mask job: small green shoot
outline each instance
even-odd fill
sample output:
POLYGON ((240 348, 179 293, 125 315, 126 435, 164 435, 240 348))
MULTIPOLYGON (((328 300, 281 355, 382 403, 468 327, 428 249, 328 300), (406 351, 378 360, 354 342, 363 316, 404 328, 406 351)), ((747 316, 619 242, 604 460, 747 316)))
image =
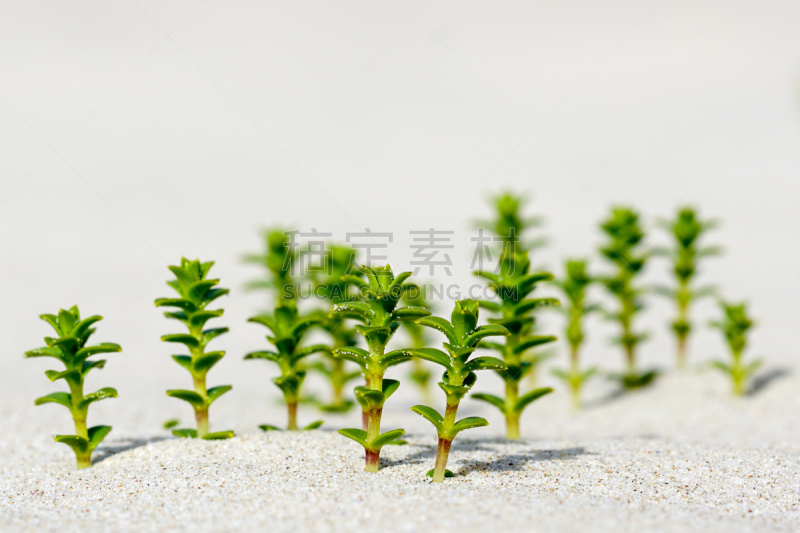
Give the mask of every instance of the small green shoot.
POLYGON ((636 347, 647 338, 647 334, 634 332, 633 320, 644 308, 642 296, 645 290, 635 285, 636 277, 642 272, 650 254, 641 248, 645 234, 640 224, 638 214, 630 208, 614 207, 609 218, 601 224, 601 228, 608 238, 607 244, 600 249, 602 255, 612 262, 617 269, 616 274, 602 279, 610 293, 617 298, 619 310, 607 316, 620 324, 621 334, 613 341, 623 347, 626 359, 626 373, 617 377, 625 389, 633 389, 646 386, 651 383, 658 373, 652 370, 640 373, 637 369, 636 360, 636 347))
POLYGON ((289 245, 289 235, 282 229, 271 229, 263 232, 265 251, 261 254, 249 254, 244 256, 244 262, 262 266, 266 272, 265 278, 250 282, 245 286, 245 290, 267 290, 272 292, 276 303, 285 300, 294 300, 296 296, 296 285, 291 273, 296 259, 294 250, 289 245))
MULTIPOLYGON (((352 275, 359 277, 363 274, 355 268, 355 251, 352 247, 339 245, 329 247, 324 256, 324 277, 318 272, 309 272, 313 286, 313 294, 331 304, 335 304, 355 300, 359 297, 352 291, 353 285, 343 280, 343 276, 352 275)), ((327 378, 331 384, 332 396, 328 403, 317 402, 316 406, 322 411, 340 413, 349 411, 355 404, 352 400, 345 398, 344 391, 347 384, 361 375, 360 371, 350 371, 347 366, 347 361, 333 356, 330 349, 321 353, 326 357, 309 365, 309 369, 318 372, 327 378)), ((356 346, 358 333, 354 328, 348 327, 346 319, 324 316, 320 325, 330 336, 333 342, 333 348, 356 346)))
POLYGON ((67 444, 74 451, 79 469, 90 467, 92 453, 113 428, 109 426, 99 426, 87 427, 88 408, 93 402, 109 398, 116 398, 118 394, 114 388, 106 387, 92 393, 84 395, 84 381, 87 374, 93 369, 102 369, 107 360, 88 360, 92 356, 103 353, 121 352, 121 347, 114 343, 103 343, 92 346, 87 346, 88 339, 96 330, 91 326, 101 320, 101 316, 92 316, 81 320, 78 308, 75 306, 68 310, 61 309, 57 315, 47 314, 39 316, 54 329, 58 337, 45 337, 46 346, 25 352, 25 358, 42 357, 51 357, 60 361, 65 367, 64 371, 49 370, 44 373, 51 382, 62 379, 66 381, 70 392, 55 392, 41 397, 35 400, 34 405, 49 403, 60 404, 69 409, 75 425, 75 435, 54 435, 55 442, 67 444))
POLYGON ((231 390, 232 386, 224 385, 206 389, 206 375, 225 355, 224 351, 206 352, 206 346, 211 340, 229 331, 227 327, 204 329, 207 321, 223 316, 223 309, 209 310, 205 308, 219 297, 228 294, 230 290, 216 287, 219 279, 206 279, 214 262, 201 263, 198 259, 191 261, 182 257, 180 266, 168 267, 177 278, 166 283, 178 294, 179 298, 162 298, 155 300, 156 307, 172 307, 178 310, 163 313, 166 317, 178 320, 186 326, 188 333, 163 335, 160 339, 165 342, 184 344, 191 355, 172 355, 173 359, 192 375, 194 390, 175 389, 166 391, 168 396, 183 400, 190 404, 194 410, 197 425, 196 429, 172 429, 175 436, 186 438, 221 439, 234 437, 233 431, 209 433, 209 418, 208 413, 210 405, 225 393, 231 390))
POLYGON ((402 322, 413 321, 430 315, 429 310, 419 307, 397 307, 402 295, 410 286, 403 283, 411 276, 411 272, 403 272, 395 277, 389 265, 382 267, 358 267, 366 276, 366 281, 358 276, 345 276, 344 280, 360 288, 361 300, 333 304, 332 317, 357 320, 356 330, 365 338, 368 350, 353 346, 333 349, 334 356, 355 362, 361 367, 367 386, 356 387, 355 394, 364 414, 365 429, 341 429, 339 433, 361 444, 366 452, 366 472, 377 472, 379 468, 379 455, 383 446, 399 439, 405 432, 402 428, 380 434, 380 423, 384 404, 400 385, 396 380, 383 379, 388 367, 409 361, 412 357, 408 349, 386 352, 386 346, 402 322))
MULTIPOLYGON (((287 430, 297 430, 297 408, 300 395, 300 389, 307 373, 300 363, 304 358, 315 353, 330 351, 330 346, 319 344, 301 347, 301 341, 309 328, 320 325, 322 320, 316 313, 301 318, 294 301, 285 301, 277 306, 273 315, 261 315, 250 318, 249 322, 261 324, 269 329, 272 334, 267 336, 268 341, 274 346, 276 351, 258 351, 247 354, 243 359, 259 359, 271 361, 278 365, 281 375, 273 380, 283 394, 288 410, 287 430)), ((321 425, 320 421, 303 429, 312 429, 321 425)), ((273 426, 263 426, 264 431, 277 429, 273 426)))
POLYGON ((731 364, 720 361, 714 361, 712 365, 728 375, 732 382, 734 395, 741 396, 745 394, 747 382, 757 368, 761 366, 763 360, 756 360, 746 364, 742 360, 743 352, 747 343, 747 333, 754 324, 748 315, 745 303, 735 304, 730 304, 720 300, 719 305, 724 314, 722 321, 710 322, 711 327, 718 329, 723 333, 730 350, 733 360, 731 364))
MULTIPOLYGON (((432 403, 430 388, 432 373, 422 359, 418 358, 413 358, 411 362, 411 369, 408 375, 410 380, 419 388, 425 403, 432 403)), ((418 322, 412 321, 405 321, 403 326, 411 341, 411 348, 423 348, 427 346, 427 338, 425 330, 418 322)), ((430 306, 421 287, 413 284, 409 284, 409 289, 403 294, 403 302, 409 306, 424 308, 430 310, 430 306)))
POLYGON ((472 398, 484 401, 498 408, 505 415, 507 439, 516 440, 520 438, 519 423, 520 415, 529 404, 552 391, 549 387, 535 389, 520 396, 519 391, 520 381, 534 368, 531 359, 537 356, 529 354, 529 350, 555 341, 557 337, 531 334, 535 319, 532 315, 537 308, 548 306, 559 306, 558 300, 553 298, 528 298, 539 282, 554 280, 551 273, 529 273, 530 265, 527 252, 509 253, 508 248, 501 258, 498 273, 478 271, 474 274, 489 280, 489 286, 498 296, 499 302, 480 300, 479 305, 501 317, 488 319, 490 323, 505 327, 510 333, 502 344, 488 341, 481 342, 479 347, 492 349, 501 354, 506 368, 495 370, 505 383, 505 398, 483 393, 473 394, 472 398))
POLYGON ((584 341, 583 321, 586 315, 599 309, 599 306, 586 303, 586 290, 595 280, 587 273, 587 264, 585 260, 566 260, 564 278, 554 281, 561 289, 569 302, 569 306, 561 308, 567 318, 565 334, 570 347, 570 366, 568 370, 553 369, 553 374, 564 381, 569 387, 575 408, 579 409, 581 405, 581 389, 584 383, 596 373, 596 368, 582 370, 579 363, 580 349, 584 341))
POLYGON ((546 239, 538 238, 528 241, 522 241, 528 231, 539 227, 543 224, 541 217, 526 217, 521 214, 527 203, 526 198, 522 195, 506 192, 492 198, 494 213, 494 218, 490 220, 477 222, 479 227, 488 228, 496 235, 501 244, 501 252, 509 248, 509 252, 527 251, 529 252, 546 244, 546 239))
POLYGON ((672 322, 671 327, 675 335, 677 347, 677 362, 679 367, 685 367, 688 341, 692 328, 690 317, 690 306, 697 299, 714 293, 713 287, 696 288, 692 287, 692 281, 696 273, 698 259, 719 254, 721 249, 714 247, 700 247, 698 242, 702 234, 716 226, 715 221, 701 221, 692 208, 685 207, 679 211, 674 222, 661 221, 661 226, 670 232, 675 242, 675 247, 671 250, 658 250, 658 254, 670 257, 673 263, 673 273, 677 281, 677 288, 657 287, 655 291, 675 301, 678 316, 672 322))
POLYGON ((498 325, 477 326, 479 310, 478 302, 471 300, 456 301, 450 322, 440 317, 419 318, 418 324, 435 329, 446 335, 447 340, 443 345, 447 352, 433 348, 412 349, 411 353, 416 357, 443 366, 445 370, 442 379, 438 384, 446 396, 446 407, 444 415, 425 405, 415 405, 411 410, 424 417, 435 426, 438 436, 437 454, 432 476, 434 482, 443 482, 447 472, 446 466, 451 445, 458 432, 467 429, 489 425, 485 419, 478 417, 468 417, 456 422, 457 411, 461 400, 473 386, 477 378, 475 371, 488 369, 499 371, 506 371, 506 365, 502 360, 492 357, 483 357, 471 358, 482 339, 492 336, 505 336, 510 334, 505 327, 498 325))

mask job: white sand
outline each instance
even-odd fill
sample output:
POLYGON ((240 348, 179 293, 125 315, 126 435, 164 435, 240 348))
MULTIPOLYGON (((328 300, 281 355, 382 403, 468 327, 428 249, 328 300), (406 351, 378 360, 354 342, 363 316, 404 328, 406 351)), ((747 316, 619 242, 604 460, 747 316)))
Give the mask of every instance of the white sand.
MULTIPOLYGON (((589 407, 579 415, 571 413, 563 395, 548 397, 532 407, 523 420, 524 442, 511 445, 495 438, 502 427, 495 412, 465 401, 462 415, 481 414, 494 423, 489 428, 467 432, 455 441, 449 466, 457 475, 438 486, 423 476, 432 467, 435 436, 429 425, 405 409, 417 400, 410 388, 389 401, 393 407, 386 414, 384 428, 405 427, 411 434, 409 446, 385 448, 379 474, 363 474, 363 450, 332 431, 263 434, 254 429, 256 422, 281 421, 283 413, 266 401, 259 404, 245 394, 235 397, 215 414, 220 418, 246 413, 236 431, 241 435, 229 441, 208 442, 173 439, 155 427, 165 414, 127 403, 127 417, 97 453, 98 462, 89 470, 75 471, 70 449, 48 440, 56 421, 65 430, 63 409, 25 409, 0 436, 0 524, 4 530, 113 531, 150 530, 193 531, 342 531, 363 530, 444 532, 455 531, 797 531, 800 527, 800 423, 797 418, 800 377, 796 372, 775 380, 759 393, 743 400, 728 398, 727 384, 714 373, 668 375, 653 388, 622 399, 608 399, 609 386, 599 381, 588 391, 589 407)), ((352 425, 357 416, 329 420, 329 428, 352 425)), ((4 417, 21 407, 4 406, 4 417)), ((304 411, 301 419, 311 421, 316 414, 304 411)))

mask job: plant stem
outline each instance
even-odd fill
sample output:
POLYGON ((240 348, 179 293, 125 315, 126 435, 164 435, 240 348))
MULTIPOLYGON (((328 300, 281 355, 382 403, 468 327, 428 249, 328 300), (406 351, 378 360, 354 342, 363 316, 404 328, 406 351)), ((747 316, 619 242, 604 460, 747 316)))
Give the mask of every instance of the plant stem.
MULTIPOLYGON (((201 407, 195 407, 195 413, 197 425, 197 437, 201 438, 209 433, 208 410, 208 404, 201 407)), ((205 399, 207 398, 206 382, 205 375, 194 375, 194 389, 199 395, 205 399)))
MULTIPOLYGON (((382 414, 382 406, 368 409, 367 419, 367 442, 370 443, 380 435, 380 426, 382 414)), ((366 449, 366 458, 365 471, 370 472, 377 472, 379 468, 379 460, 380 450, 374 450, 366 449)), ((383 381, 383 374, 375 374, 367 376, 368 387, 372 390, 382 391, 383 381)))
POLYGON ((570 377, 569 381, 573 406, 575 410, 580 410, 582 406, 580 394, 582 383, 579 368, 579 346, 576 345, 571 346, 570 359, 570 377))
MULTIPOLYGON (((433 479, 434 482, 443 482, 445 477, 446 467, 452 440, 440 436, 438 444, 433 479)), ((447 402, 444 419, 442 427, 446 432, 450 430, 454 424, 460 400, 459 398, 448 397, 447 402)))
POLYGON ((686 367, 687 349, 687 337, 679 337, 677 340, 677 364, 678 368, 683 369, 686 367))
POLYGON ((297 430, 297 407, 298 405, 296 400, 294 401, 287 401, 288 421, 287 426, 287 430, 297 430))
MULTIPOLYGON (((87 416, 87 409, 79 409, 78 405, 84 399, 83 390, 83 382, 74 382, 70 381, 69 385, 72 402, 71 412, 72 412, 76 435, 85 439, 88 441, 88 432, 86 420, 87 416)), ((87 447, 87 451, 83 452, 75 449, 76 460, 78 469, 86 468, 91 466, 91 451, 87 447)))
POLYGON ((507 439, 512 440, 520 440, 519 423, 519 413, 515 411, 515 406, 518 399, 518 393, 519 381, 513 380, 506 380, 506 425, 507 439))

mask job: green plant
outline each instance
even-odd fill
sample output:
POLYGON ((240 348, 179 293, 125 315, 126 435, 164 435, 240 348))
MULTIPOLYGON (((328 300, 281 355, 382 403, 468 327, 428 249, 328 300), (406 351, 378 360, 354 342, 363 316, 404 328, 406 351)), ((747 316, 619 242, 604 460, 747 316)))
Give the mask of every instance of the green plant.
POLYGON ((425 418, 435 426, 438 436, 438 444, 435 468, 428 473, 435 482, 442 482, 447 474, 452 475, 446 468, 449 452, 452 442, 458 433, 466 429, 489 425, 485 419, 478 417, 468 417, 456 422, 456 416, 460 401, 473 386, 477 378, 475 371, 487 369, 505 372, 506 366, 503 361, 493 357, 483 357, 471 358, 481 340, 490 336, 504 336, 510 333, 505 327, 498 325, 477 326, 479 311, 477 302, 473 300, 456 301, 450 322, 440 317, 427 317, 418 319, 420 325, 436 329, 444 334, 448 340, 442 344, 447 352, 433 348, 423 348, 410 350, 414 356, 443 366, 445 371, 438 385, 446 394, 446 407, 444 415, 425 405, 416 405, 410 409, 425 418))
POLYGON ((66 381, 70 392, 55 392, 41 397, 35 400, 35 405, 54 403, 62 405, 69 409, 75 425, 75 435, 54 435, 55 442, 67 444, 74 451, 79 469, 91 466, 91 454, 113 428, 109 426, 95 426, 87 428, 88 407, 95 401, 117 397, 117 392, 114 388, 106 387, 92 393, 84 395, 84 381, 87 374, 93 369, 102 369, 107 360, 88 360, 92 356, 103 353, 121 352, 121 347, 114 343, 103 343, 92 346, 87 346, 88 339, 96 330, 91 326, 101 320, 101 316, 92 316, 81 320, 78 308, 75 306, 68 310, 61 309, 57 315, 47 314, 40 315, 55 331, 58 337, 45 337, 46 346, 25 352, 25 358, 42 357, 51 357, 60 361, 65 367, 64 371, 48 370, 44 373, 51 382, 62 379, 66 381))
POLYGON ((564 381, 569 387, 575 408, 581 408, 581 389, 584 383, 596 373, 596 368, 581 370, 579 362, 580 348, 584 340, 583 321, 586 315, 600 308, 596 305, 586 303, 586 290, 594 281, 587 271, 587 261, 572 259, 565 262, 565 274, 563 278, 554 282, 561 288, 569 303, 569 306, 562 308, 567 319, 565 335, 570 347, 570 366, 568 370, 553 370, 553 374, 564 381))
MULTIPOLYGON (((421 392, 424 402, 431 403, 430 382, 432 377, 432 373, 426 366, 422 359, 416 358, 411 359, 411 369, 408 375, 410 380, 417 385, 421 392)), ((430 306, 421 287, 413 284, 409 284, 409 289, 405 291, 402 298, 404 303, 409 306, 424 308, 430 310, 430 306)), ((411 348, 424 348, 427 344, 427 337, 425 330, 418 322, 412 321, 407 321, 402 324, 411 339, 411 348)))
POLYGON ((747 333, 754 324, 747 313, 746 304, 730 304, 720 300, 719 304, 724 314, 722 320, 709 323, 712 327, 720 330, 724 335, 730 349, 733 361, 730 365, 720 361, 714 361, 712 365, 727 374, 732 380, 734 394, 740 396, 745 394, 747 381, 756 369, 762 364, 762 360, 756 360, 745 365, 742 360, 742 355, 747 343, 747 333))
POLYGON ((221 296, 228 294, 230 290, 216 287, 219 279, 207 279, 207 275, 214 263, 182 258, 180 266, 168 266, 177 279, 166 282, 178 294, 179 298, 162 298, 155 300, 156 307, 172 307, 178 310, 163 313, 166 317, 178 320, 186 326, 188 333, 163 335, 161 341, 184 344, 191 355, 172 355, 173 359, 192 374, 194 390, 173 389, 167 391, 167 395, 188 402, 195 412, 196 430, 186 428, 173 430, 173 434, 180 437, 211 439, 223 439, 233 437, 233 431, 209 432, 209 418, 208 413, 210 405, 225 393, 232 389, 231 385, 223 385, 207 389, 206 384, 207 373, 226 355, 224 351, 205 352, 206 346, 212 340, 228 331, 227 327, 204 329, 207 321, 223 316, 223 309, 211 310, 207 309, 208 305, 221 296))
POLYGON ((556 337, 530 334, 536 319, 532 316, 533 311, 539 307, 560 305, 557 299, 551 298, 528 298, 539 282, 553 280, 552 274, 544 272, 536 273, 529 273, 530 265, 527 252, 510 253, 506 252, 500 259, 499 269, 497 273, 478 271, 474 274, 489 280, 489 286, 497 295, 499 302, 483 300, 479 302, 480 306, 501 316, 489 319, 490 323, 503 326, 510 332, 503 344, 485 341, 478 346, 495 350, 501 354, 506 368, 501 370, 496 370, 505 383, 505 398, 483 393, 474 394, 470 397, 492 404, 504 413, 506 421, 506 433, 508 439, 520 439, 519 420, 522 411, 532 402, 554 390, 548 387, 535 389, 521 396, 519 392, 520 380, 532 370, 530 349, 555 341, 556 337))
POLYGON ((617 377, 626 390, 645 386, 652 382, 658 373, 654 370, 639 373, 636 364, 636 347, 647 338, 647 334, 634 332, 633 320, 644 308, 642 297, 644 290, 634 283, 636 276, 642 272, 650 253, 643 249, 644 232, 639 222, 639 215, 631 209, 623 207, 614 207, 609 217, 600 226, 608 238, 607 244, 600 249, 601 253, 614 264, 617 270, 616 274, 602 279, 610 293, 618 300, 619 310, 607 315, 620 324, 621 333, 614 341, 623 347, 626 359, 626 373, 617 377))
MULTIPOLYGON (((288 414, 287 430, 297 430, 297 407, 300 396, 300 389, 305 378, 306 371, 300 364, 303 358, 315 353, 331 351, 327 345, 319 344, 301 347, 302 338, 309 328, 321 324, 321 319, 314 314, 301 318, 294 301, 285 301, 275 309, 273 316, 263 315, 252 317, 248 321, 266 326, 273 334, 267 338, 277 351, 258 351, 247 354, 244 359, 264 359, 276 363, 279 367, 281 375, 273 380, 283 394, 287 406, 288 414)), ((321 425, 323 421, 316 421, 303 429, 313 429, 321 425)), ((262 425, 263 430, 275 430, 276 426, 262 425)))
POLYGON ((659 254, 669 256, 673 262, 672 269, 677 281, 677 288, 657 287, 656 291, 674 301, 677 309, 677 316, 670 325, 676 337, 678 367, 685 367, 688 340, 692 327, 689 314, 691 304, 697 299, 714 293, 714 289, 710 287, 696 289, 692 287, 692 281, 696 273, 698 259, 717 254, 721 251, 716 247, 700 247, 698 242, 703 233, 717 226, 715 221, 701 221, 692 208, 681 208, 673 222, 662 221, 660 225, 670 232, 675 242, 675 247, 671 250, 658 250, 659 254))
POLYGON ((244 261, 248 263, 257 264, 263 267, 266 272, 266 277, 250 282, 244 287, 248 290, 268 290, 273 292, 276 303, 285 300, 294 300, 296 296, 296 285, 292 275, 293 266, 296 260, 296 252, 289 246, 290 242, 289 235, 283 229, 271 229, 263 232, 264 250, 263 254, 249 254, 244 256, 244 261))
POLYGON ((380 434, 380 425, 383 407, 386 401, 400 385, 397 380, 383 379, 388 367, 410 360, 412 356, 408 349, 394 350, 386 353, 386 346, 401 322, 417 320, 431 314, 428 310, 418 307, 397 307, 402 295, 410 286, 403 283, 411 276, 411 272, 403 272, 395 277, 389 265, 382 267, 359 267, 366 276, 366 281, 356 276, 345 276, 345 281, 360 288, 361 300, 334 304, 332 311, 333 317, 353 319, 361 323, 355 327, 365 339, 368 350, 352 346, 333 349, 334 355, 354 362, 361 367, 367 386, 356 387, 355 394, 365 414, 366 429, 341 429, 339 433, 361 444, 365 448, 367 472, 376 472, 379 467, 379 455, 383 446, 399 438, 406 432, 402 429, 396 429, 380 434))
MULTIPOLYGON (((350 275, 359 277, 363 274, 355 268, 355 250, 348 246, 332 246, 326 250, 324 257, 324 276, 319 272, 310 272, 314 295, 333 305, 358 299, 358 295, 353 293, 351 284, 343 280, 343 276, 350 275)), ((353 407, 354 402, 344 397, 344 390, 347 384, 361 375, 360 371, 351 371, 347 368, 345 359, 333 357, 331 350, 321 352, 326 357, 309 365, 309 369, 324 375, 330 382, 332 390, 332 398, 328 403, 314 402, 319 409, 326 412, 347 412, 353 407)), ((353 346, 357 344, 358 333, 353 327, 348 327, 345 319, 325 315, 320 317, 320 325, 330 336, 333 342, 333 348, 353 346)))
POLYGON ((542 221, 540 217, 526 217, 521 214, 527 202, 526 198, 522 195, 506 192, 492 198, 494 217, 490 220, 477 222, 479 226, 488 228, 494 233, 501 244, 501 252, 508 248, 511 253, 522 251, 531 251, 546 244, 544 237, 525 242, 521 240, 527 231, 542 226, 542 221))

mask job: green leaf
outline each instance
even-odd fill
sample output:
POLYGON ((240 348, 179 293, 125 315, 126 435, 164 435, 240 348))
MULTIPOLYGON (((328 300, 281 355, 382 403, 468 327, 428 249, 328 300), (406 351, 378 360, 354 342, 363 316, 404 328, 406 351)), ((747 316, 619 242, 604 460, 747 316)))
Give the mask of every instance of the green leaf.
POLYGON ((411 306, 397 309, 391 314, 393 320, 398 321, 413 321, 421 318, 430 316, 430 311, 422 307, 414 307, 411 306))
MULTIPOLYGON (((446 478, 450 478, 454 477, 454 473, 450 470, 445 468, 445 472, 444 477, 446 478)), ((426 474, 426 477, 433 477, 434 473, 434 469, 430 469, 426 474)))
POLYGON ((455 423, 447 433, 447 437, 453 439, 460 432, 464 430, 479 427, 487 426, 490 424, 484 418, 478 417, 467 417, 455 423))
POLYGON ((302 429, 305 431, 316 429, 323 425, 324 421, 322 420, 318 420, 309 424, 302 429))
POLYGON ((504 413, 506 412, 506 406, 505 401, 501 398, 490 394, 484 393, 476 393, 471 395, 471 398, 477 400, 486 402, 493 405, 499 409, 504 413))
POLYGON ((197 358, 192 365, 195 372, 206 372, 211 369, 214 365, 224 357, 225 353, 224 351, 216 351, 212 352, 208 352, 197 358))
POLYGON ((278 353, 270 351, 258 351, 246 354, 244 357, 245 360, 252 359, 264 359, 272 361, 277 362, 279 361, 281 357, 278 353))
POLYGON ((525 338, 517 345, 513 349, 513 353, 519 354, 531 348, 556 341, 558 339, 553 336, 531 336, 525 338))
POLYGON ((75 337, 70 336, 66 336, 54 340, 52 344, 55 346, 59 347, 67 354, 72 354, 80 349, 80 340, 75 337))
POLYGON ((368 435, 366 431, 360 429, 348 428, 338 430, 338 433, 346 437, 355 441, 361 445, 365 448, 368 448, 367 439, 368 435))
POLYGON ((93 361, 84 361, 81 372, 82 372, 84 376, 91 370, 95 368, 102 369, 107 361, 103 359, 99 360, 93 361))
POLYGON ((378 362, 388 366, 392 366, 406 362, 412 359, 412 355, 410 350, 405 349, 403 350, 396 350, 386 353, 382 356, 378 358, 378 362))
POLYGON ((269 431, 282 431, 281 428, 277 427, 278 426, 269 425, 263 424, 265 425, 259 425, 258 427, 262 430, 266 432, 269 431))
POLYGON ((25 358, 42 357, 52 357, 57 359, 63 362, 64 358, 61 351, 58 348, 52 347, 37 348, 39 349, 30 350, 25 352, 25 358))
POLYGON ((506 364, 501 360, 497 358, 484 356, 470 360, 464 367, 464 371, 491 370, 501 370, 506 369, 506 364))
POLYGON ((497 302, 486 300, 478 300, 479 307, 484 308, 492 312, 498 313, 502 313, 502 305, 497 302))
POLYGON ((176 307, 181 309, 188 313, 192 313, 197 310, 197 306, 192 302, 186 299, 166 298, 160 298, 155 300, 155 307, 176 307))
POLYGON ((235 437, 234 431, 230 430, 225 431, 215 432, 206 434, 201 438, 204 440, 223 440, 235 437))
POLYGON ((191 372, 192 370, 192 361, 191 357, 184 355, 173 355, 172 358, 179 364, 186 369, 191 372))
POLYGON ((476 346, 481 339, 491 336, 506 336, 511 333, 504 326, 496 325, 483 325, 472 332, 465 340, 464 345, 467 346, 476 346))
POLYGON ((51 382, 53 382, 59 379, 64 379, 68 381, 76 381, 80 379, 81 375, 78 370, 73 369, 60 372, 51 370, 45 371, 46 375, 51 382))
POLYGON ((362 366, 366 365, 371 361, 369 352, 361 348, 351 346, 347 347, 334 348, 331 354, 335 357, 352 361, 362 366))
POLYGON ((193 326, 202 326, 209 320, 223 316, 223 310, 219 310, 209 311, 206 310, 197 312, 191 315, 190 320, 190 324, 193 326))
POLYGON ((229 331, 229 327, 221 327, 219 328, 213 328, 207 329, 203 331, 203 339, 205 343, 207 343, 216 337, 225 333, 229 331))
POLYGON ((61 309, 58 314, 58 324, 61 334, 66 337, 66 336, 71 335, 76 321, 76 317, 69 311, 61 309))
POLYGON ((92 325, 97 322, 98 322, 104 318, 98 315, 94 315, 83 320, 77 323, 73 331, 73 335, 79 338, 83 338, 89 330, 92 325))
POLYGON ((728 365, 725 363, 721 361, 712 361, 711 366, 720 370, 730 375, 733 373, 732 368, 728 365))
POLYGON ((207 390, 208 403, 209 405, 215 401, 221 396, 232 389, 232 385, 223 385, 221 386, 213 387, 207 390))
POLYGON ((443 416, 434 409, 430 407, 422 405, 416 405, 410 408, 412 411, 424 417, 436 427, 438 433, 442 433, 442 425, 444 420, 443 416))
POLYGON ((298 360, 303 357, 316 353, 325 352, 330 352, 331 348, 324 344, 315 344, 296 349, 294 353, 294 359, 298 360))
POLYGON ((478 344, 478 348, 489 349, 494 350, 502 354, 505 354, 505 347, 503 344, 487 341, 482 341, 478 344))
POLYGON ((79 402, 78 408, 82 410, 84 409, 93 402, 109 398, 116 398, 118 395, 116 389, 110 387, 106 387, 94 392, 84 396, 84 399, 79 402))
POLYGON ((89 449, 93 450, 101 443, 111 430, 112 428, 111 426, 102 425, 91 427, 87 429, 89 440, 88 438, 89 449))
POLYGON ((72 408, 72 401, 71 394, 64 392, 55 392, 50 394, 40 397, 35 400, 34 405, 38 406, 47 403, 56 403, 64 406, 71 410, 72 408))
POLYGON ((180 438, 197 438, 197 431, 194 429, 184 428, 182 429, 178 429, 172 430, 172 434, 180 438))
POLYGON ((353 275, 345 275, 340 277, 342 281, 348 284, 353 285, 357 287, 361 290, 365 290, 365 289, 369 288, 369 284, 357 276, 353 275))
POLYGON ((382 392, 384 396, 384 402, 397 390, 401 383, 397 380, 389 379, 383 379, 382 384, 382 392))
POLYGON ((166 393, 168 396, 184 400, 191 404, 195 407, 202 408, 205 404, 204 399, 197 393, 193 391, 185 390, 167 390, 166 393))
POLYGON ((331 313, 334 316, 345 315, 352 318, 358 317, 364 320, 374 316, 374 314, 369 305, 363 302, 354 301, 350 302, 338 303, 333 305, 331 313))
POLYGON ((529 299, 521 301, 515 306, 514 311, 515 316, 520 316, 540 307, 560 307, 560 303, 558 299, 554 298, 541 298, 537 299, 529 299))
POLYGON ((419 319, 417 323, 420 325, 432 328, 440 331, 445 335, 450 343, 454 344, 458 343, 453 326, 446 320, 440 317, 428 316, 419 319))
POLYGON ((354 393, 362 406, 365 405, 369 408, 380 408, 384 403, 386 398, 383 392, 369 389, 362 386, 354 388, 354 393))
POLYGON ((206 299, 206 293, 215 285, 219 283, 219 279, 212 279, 208 280, 201 280, 191 283, 187 294, 190 298, 193 296, 203 301, 207 300, 206 299))
POLYGON ((84 453, 88 451, 89 445, 88 441, 82 437, 74 435, 54 435, 53 438, 55 442, 65 444, 69 446, 77 453, 84 453))
POLYGON ((549 387, 542 388, 536 389, 520 397, 517 401, 514 407, 514 412, 521 413, 529 404, 545 395, 553 392, 553 389, 549 387))
POLYGON ((170 429, 177 426, 180 423, 178 419, 171 419, 164 422, 163 427, 165 429, 170 429))
POLYGON ((434 348, 420 348, 410 350, 411 355, 417 358, 429 361, 444 366, 447 370, 452 369, 452 361, 449 355, 442 351, 434 348))
POLYGON ((84 359, 100 353, 106 353, 121 352, 122 348, 117 343, 103 343, 93 346, 85 347, 77 351, 75 355, 75 359, 84 359))
POLYGON ((43 314, 38 317, 50 324, 56 332, 56 333, 60 335, 58 324, 58 318, 56 315, 48 314, 43 314))
POLYGON ((188 334, 171 334, 169 335, 165 335, 161 337, 161 341, 168 342, 181 343, 185 345, 190 348, 195 348, 199 346, 199 341, 194 337, 188 334))
POLYGON ((395 429, 381 434, 374 439, 368 444, 370 448, 375 451, 379 450, 386 444, 397 439, 405 434, 405 430, 401 429, 395 429))

